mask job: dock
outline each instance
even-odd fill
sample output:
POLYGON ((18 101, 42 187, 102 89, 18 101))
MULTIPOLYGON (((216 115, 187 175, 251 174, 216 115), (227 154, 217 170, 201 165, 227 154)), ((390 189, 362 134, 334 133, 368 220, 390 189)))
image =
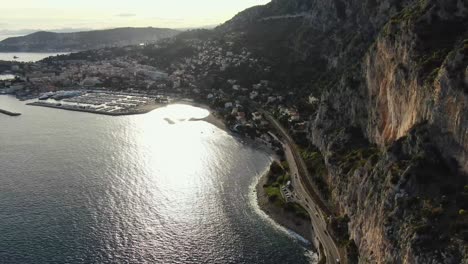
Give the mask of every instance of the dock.
POLYGON ((133 115, 147 113, 159 107, 167 105, 168 101, 167 97, 160 95, 153 95, 137 94, 106 91, 60 91, 55 93, 51 92, 41 95, 38 101, 26 104, 28 105, 53 108, 65 110, 82 112, 112 116, 133 115))
POLYGON ((91 109, 82 108, 74 106, 66 105, 56 105, 48 103, 37 102, 34 102, 30 103, 25 104, 27 105, 45 107, 58 109, 72 111, 89 113, 96 114, 112 116, 118 116, 133 115, 144 114, 149 112, 155 109, 161 105, 154 105, 154 107, 140 108, 128 110, 125 110, 117 112, 108 112, 91 109))
POLYGON ((22 113, 17 113, 8 111, 6 110, 0 109, 0 113, 11 116, 20 116, 21 114, 22 113))

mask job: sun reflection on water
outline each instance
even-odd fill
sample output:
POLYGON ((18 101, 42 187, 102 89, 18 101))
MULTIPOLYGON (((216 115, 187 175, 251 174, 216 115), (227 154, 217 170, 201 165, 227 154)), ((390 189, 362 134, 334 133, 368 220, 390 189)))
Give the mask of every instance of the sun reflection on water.
POLYGON ((136 133, 133 137, 136 143, 137 155, 146 171, 148 184, 155 187, 150 191, 161 192, 150 196, 155 197, 161 197, 161 193, 168 199, 165 203, 170 205, 161 209, 165 211, 160 214, 180 222, 192 218, 194 221, 197 216, 189 214, 195 210, 194 206, 199 206, 196 199, 206 199, 201 196, 209 196, 211 192, 216 191, 213 180, 205 177, 210 174, 209 170, 219 162, 215 152, 209 151, 209 143, 216 137, 227 136, 215 127, 199 121, 188 121, 192 119, 202 119, 209 115, 208 110, 186 105, 170 105, 143 116, 146 122, 136 122, 135 125, 140 126, 135 129, 136 133), (170 119, 175 122, 170 126, 165 119, 170 119), (201 136, 203 134, 209 135, 210 138, 201 136))
POLYGON ((217 127, 203 121, 189 121, 209 116, 207 110, 185 105, 171 105, 143 115, 113 117, 27 106, 13 98, 0 96, 0 104, 23 113, 21 118, 1 120, 8 125, 0 126, 2 157, 0 179, 1 192, 0 243, 2 263, 191 263, 306 263, 301 246, 291 242, 290 238, 274 229, 256 213, 248 201, 254 175, 266 169, 271 161, 269 154, 250 146, 246 146, 217 127))

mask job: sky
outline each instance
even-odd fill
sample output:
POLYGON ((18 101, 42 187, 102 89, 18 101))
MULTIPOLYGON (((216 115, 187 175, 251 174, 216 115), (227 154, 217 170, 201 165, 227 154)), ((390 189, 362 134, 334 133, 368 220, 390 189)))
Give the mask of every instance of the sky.
POLYGON ((187 28, 217 25, 229 19, 239 12, 249 7, 268 3, 271 0, 19 0, 7 1, 2 0, 0 4, 0 35, 17 35, 26 34, 33 30, 76 31, 82 30, 124 27, 154 27, 187 28))

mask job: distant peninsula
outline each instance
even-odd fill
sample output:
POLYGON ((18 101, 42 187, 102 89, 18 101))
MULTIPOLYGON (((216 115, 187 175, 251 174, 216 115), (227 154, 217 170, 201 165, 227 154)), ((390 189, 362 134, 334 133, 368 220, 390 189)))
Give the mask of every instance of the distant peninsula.
POLYGON ((102 48, 109 47, 118 47, 130 45, 136 45, 142 43, 154 42, 160 39, 173 37, 181 31, 165 28, 156 28, 148 27, 146 28, 121 28, 102 30, 87 31, 70 33, 60 33, 41 31, 24 36, 8 38, 0 42, 0 52, 68 52, 102 48))

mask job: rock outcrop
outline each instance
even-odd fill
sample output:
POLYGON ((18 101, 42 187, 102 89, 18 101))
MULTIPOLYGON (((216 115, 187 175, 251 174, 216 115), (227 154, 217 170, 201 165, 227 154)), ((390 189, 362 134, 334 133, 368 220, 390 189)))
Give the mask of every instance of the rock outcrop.
POLYGON ((331 198, 340 214, 349 216, 350 237, 357 243, 361 263, 468 263, 467 241, 468 221, 461 210, 468 206, 468 191, 466 187, 468 167, 468 2, 461 0, 393 0, 377 1, 273 0, 270 4, 245 11, 215 30, 225 38, 242 43, 272 64, 272 79, 298 93, 320 95, 321 103, 316 113, 311 116, 309 139, 323 154, 329 172, 326 181, 331 191, 331 198))

